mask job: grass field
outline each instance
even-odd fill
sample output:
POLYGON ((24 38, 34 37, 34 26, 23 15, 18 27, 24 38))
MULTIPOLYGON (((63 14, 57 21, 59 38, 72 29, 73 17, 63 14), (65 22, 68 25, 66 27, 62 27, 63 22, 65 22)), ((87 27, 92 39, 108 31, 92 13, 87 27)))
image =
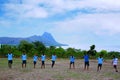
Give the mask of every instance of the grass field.
POLYGON ((57 59, 56 63, 54 67, 55 68, 51 68, 51 62, 50 60, 46 60, 46 67, 47 68, 43 69, 40 68, 41 64, 39 60, 38 62, 35 69, 33 68, 33 64, 32 59, 28 59, 27 64, 27 68, 22 69, 21 66, 21 60, 19 59, 15 59, 13 60, 13 64, 12 69, 9 69, 7 64, 8 62, 7 63, 7 58, 0 58, 0 80, 120 80, 120 64, 119 62, 118 69, 119 72, 115 72, 112 65, 111 66, 111 61, 109 60, 105 61, 103 65, 102 70, 99 72, 97 72, 97 61, 95 60, 90 60, 90 67, 89 71, 84 71, 83 68, 83 64, 84 66, 83 60, 81 60, 77 59, 75 63, 75 67, 77 68, 73 69, 69 69, 69 60, 65 59, 57 59))

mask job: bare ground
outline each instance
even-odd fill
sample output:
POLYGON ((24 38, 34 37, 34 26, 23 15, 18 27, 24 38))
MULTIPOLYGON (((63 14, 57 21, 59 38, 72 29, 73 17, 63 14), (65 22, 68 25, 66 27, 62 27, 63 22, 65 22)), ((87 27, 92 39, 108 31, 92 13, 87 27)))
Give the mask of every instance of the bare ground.
POLYGON ((13 68, 11 69, 8 68, 7 64, 7 60, 3 59, 0 59, 0 80, 120 80, 120 64, 118 66, 118 70, 119 72, 115 72, 112 65, 111 66, 111 61, 109 60, 105 61, 104 63, 101 71, 97 72, 97 61, 95 60, 91 60, 90 63, 90 67, 89 71, 84 71, 83 68, 84 65, 83 60, 76 60, 75 65, 76 68, 74 69, 69 69, 69 60, 63 59, 59 59, 57 60, 55 65, 54 68, 51 68, 51 61, 49 60, 46 61, 46 67, 45 69, 41 69, 40 66, 41 66, 40 62, 38 62, 35 69, 33 68, 33 64, 31 59, 29 59, 27 64, 27 68, 22 69, 21 66, 21 61, 19 59, 15 59, 13 64, 13 68))

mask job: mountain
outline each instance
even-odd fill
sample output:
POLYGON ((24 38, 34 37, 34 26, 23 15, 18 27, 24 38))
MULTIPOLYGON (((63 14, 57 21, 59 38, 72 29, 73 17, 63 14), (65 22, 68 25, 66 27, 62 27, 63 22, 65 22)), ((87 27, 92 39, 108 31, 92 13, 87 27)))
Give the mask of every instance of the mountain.
POLYGON ((25 40, 29 42, 33 42, 38 41, 42 42, 45 46, 69 46, 66 44, 62 44, 56 41, 50 33, 46 32, 43 32, 45 33, 41 36, 38 36, 36 35, 25 38, 20 38, 6 37, 0 37, 0 44, 5 44, 14 45, 18 45, 19 44, 21 40, 25 40))

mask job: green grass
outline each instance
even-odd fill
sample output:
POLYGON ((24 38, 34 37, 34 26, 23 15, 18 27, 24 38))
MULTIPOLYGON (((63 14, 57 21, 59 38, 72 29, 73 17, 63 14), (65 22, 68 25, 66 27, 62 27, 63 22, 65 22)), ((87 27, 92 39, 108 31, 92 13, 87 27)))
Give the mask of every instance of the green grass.
POLYGON ((0 69, 5 69, 8 65, 8 60, 4 58, 0 58, 0 69))

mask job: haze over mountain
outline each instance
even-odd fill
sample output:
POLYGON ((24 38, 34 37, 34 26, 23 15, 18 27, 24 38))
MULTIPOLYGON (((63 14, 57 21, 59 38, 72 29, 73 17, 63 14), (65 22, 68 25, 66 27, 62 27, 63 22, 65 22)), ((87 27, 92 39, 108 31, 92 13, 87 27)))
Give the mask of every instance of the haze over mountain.
POLYGON ((0 37, 0 44, 5 44, 14 45, 18 45, 19 44, 21 40, 25 40, 29 42, 33 42, 38 41, 42 42, 45 46, 67 46, 67 44, 63 44, 56 41, 50 33, 46 32, 43 32, 45 33, 41 36, 34 35, 34 36, 29 37, 25 38, 21 38, 9 37, 0 37))

